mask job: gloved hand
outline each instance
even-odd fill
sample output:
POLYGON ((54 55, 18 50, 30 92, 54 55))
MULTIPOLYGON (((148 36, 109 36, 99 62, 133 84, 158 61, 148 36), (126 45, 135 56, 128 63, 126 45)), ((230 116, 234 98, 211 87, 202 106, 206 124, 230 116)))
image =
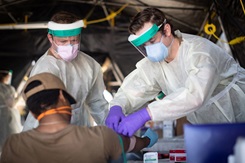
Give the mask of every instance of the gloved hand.
POLYGON ((107 117, 105 121, 106 126, 112 129, 117 132, 118 130, 118 126, 121 121, 125 118, 125 116, 122 111, 122 108, 121 107, 116 105, 117 106, 113 106, 111 107, 107 117))
POLYGON ((142 137, 143 138, 144 137, 148 137, 150 140, 150 142, 148 146, 146 147, 148 148, 152 147, 158 140, 158 136, 157 133, 152 130, 153 129, 148 128, 147 130, 142 137))
POLYGON ((131 137, 134 133, 144 125, 147 121, 151 120, 151 118, 146 108, 144 108, 140 110, 129 115, 122 120, 119 125, 118 129, 118 133, 123 135, 131 137))

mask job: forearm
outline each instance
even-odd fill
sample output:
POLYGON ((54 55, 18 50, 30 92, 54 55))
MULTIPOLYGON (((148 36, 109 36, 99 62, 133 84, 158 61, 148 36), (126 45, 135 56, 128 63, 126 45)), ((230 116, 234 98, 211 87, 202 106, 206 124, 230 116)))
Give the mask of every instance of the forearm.
POLYGON ((122 107, 123 108, 123 112, 127 114, 135 111, 141 107, 149 101, 150 101, 156 97, 159 92, 160 87, 159 89, 157 86, 157 88, 152 85, 150 85, 143 80, 145 79, 141 79, 141 77, 136 74, 136 76, 129 75, 124 81, 120 88, 118 90, 113 99, 113 100, 110 101, 110 106, 118 105, 122 107), (142 84, 138 85, 139 81, 142 84))
POLYGON ((124 151, 127 152, 137 152, 148 146, 150 142, 150 139, 147 137, 141 138, 136 136, 128 137, 121 135, 120 135, 122 138, 124 145, 124 151), (133 145, 132 149, 130 150, 129 151, 130 146, 131 146, 133 145), (135 141, 134 143, 133 137, 135 137, 135 141))
POLYGON ((135 146, 132 151, 132 152, 136 152, 142 150, 142 149, 147 147, 149 145, 150 141, 151 140, 147 137, 142 138, 138 137, 136 137, 136 142, 135 146))
POLYGON ((92 116, 97 124, 105 125, 105 119, 108 114, 109 108, 108 103, 104 97, 103 91, 104 93, 105 89, 105 86, 103 80, 102 75, 100 71, 98 71, 98 75, 93 77, 95 78, 93 82, 89 91, 89 93, 86 99, 86 103, 90 106, 89 109, 89 111, 92 116))

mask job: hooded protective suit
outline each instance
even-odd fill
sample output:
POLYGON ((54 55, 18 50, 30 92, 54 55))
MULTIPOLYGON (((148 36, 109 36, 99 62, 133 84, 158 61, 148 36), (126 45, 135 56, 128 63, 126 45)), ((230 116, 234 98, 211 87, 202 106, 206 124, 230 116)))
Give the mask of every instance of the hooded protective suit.
POLYGON ((177 37, 183 37, 176 57, 172 62, 168 63, 164 61, 155 63, 146 58, 145 58, 138 62, 136 66, 137 68, 126 77, 122 85, 116 94, 114 98, 110 103, 111 106, 118 105, 122 107, 125 113, 130 113, 140 108, 148 102, 155 98, 161 90, 166 96, 162 99, 148 104, 152 117, 153 122, 154 121, 174 120, 181 117, 186 116, 191 123, 210 123, 233 122, 238 122, 245 121, 245 70, 239 66, 232 57, 219 47, 210 41, 204 38, 187 34, 182 34, 179 32, 177 37))
MULTIPOLYGON (((68 92, 76 99, 77 103, 71 106, 73 107, 71 123, 77 125, 93 126, 92 119, 93 118, 97 124, 103 124, 106 117, 108 113, 108 103, 105 99, 103 95, 103 91, 105 90, 105 86, 103 80, 101 68, 100 66, 94 59, 82 52, 78 52, 78 54, 76 58, 69 62, 67 62, 61 59, 57 59, 49 54, 48 56, 48 50, 37 62, 31 72, 30 76, 43 72, 49 72, 59 77, 64 83, 66 87, 68 92)), ((29 113, 24 125, 24 131, 34 128, 38 125, 38 121, 29 113)))

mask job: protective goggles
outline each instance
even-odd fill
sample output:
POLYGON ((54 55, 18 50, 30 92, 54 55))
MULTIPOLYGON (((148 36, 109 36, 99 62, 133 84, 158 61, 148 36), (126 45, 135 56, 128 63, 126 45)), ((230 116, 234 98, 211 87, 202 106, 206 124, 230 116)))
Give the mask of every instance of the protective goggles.
POLYGON ((54 36, 59 37, 64 37, 75 36, 80 34, 83 26, 84 26, 84 24, 83 20, 80 20, 73 23, 69 24, 62 24, 56 23, 52 21, 48 22, 48 33, 54 36))
POLYGON ((166 18, 162 24, 158 26, 155 24, 154 24, 150 27, 144 32, 140 35, 135 35, 131 34, 128 38, 128 40, 142 55, 146 57, 147 55, 146 50, 144 44, 150 40, 150 39, 154 37, 161 27, 161 26, 166 24, 166 18))

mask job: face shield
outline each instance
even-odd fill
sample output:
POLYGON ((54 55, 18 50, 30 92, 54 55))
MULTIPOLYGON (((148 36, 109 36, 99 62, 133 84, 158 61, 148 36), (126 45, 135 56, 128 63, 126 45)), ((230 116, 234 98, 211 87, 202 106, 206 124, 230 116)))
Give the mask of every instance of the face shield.
POLYGON ((67 24, 62 24, 56 23, 52 21, 48 22, 48 33, 56 37, 68 37, 80 35, 82 28, 84 25, 84 24, 83 20, 80 20, 73 23, 67 24))
POLYGON ((146 53, 145 43, 149 41, 150 39, 154 37, 159 30, 162 25, 165 24, 166 19, 164 22, 164 23, 158 26, 155 24, 154 24, 141 34, 139 35, 135 35, 131 34, 128 38, 128 41, 140 52, 143 56, 147 57, 147 51, 146 53))

